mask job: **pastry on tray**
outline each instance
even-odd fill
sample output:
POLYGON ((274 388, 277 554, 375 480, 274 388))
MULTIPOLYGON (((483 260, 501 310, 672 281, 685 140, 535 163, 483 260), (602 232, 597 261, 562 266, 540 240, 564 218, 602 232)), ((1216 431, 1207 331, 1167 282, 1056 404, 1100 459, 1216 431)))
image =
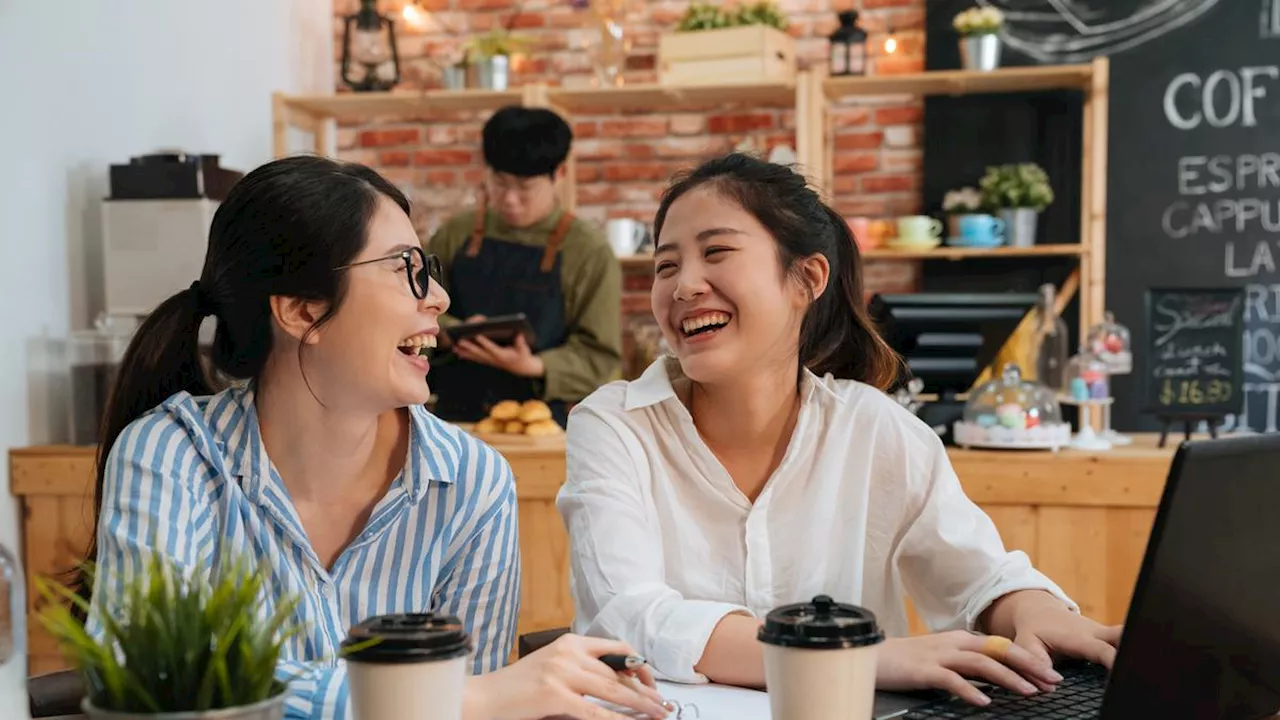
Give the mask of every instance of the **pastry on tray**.
POLYGON ((529 436, 554 436, 563 433, 562 428, 553 420, 548 418, 530 423, 525 429, 525 434, 529 436))
POLYGON ((513 400, 504 400, 494 405, 490 411, 489 417, 497 420, 508 421, 517 419, 522 409, 521 404, 513 400))
POLYGON ((526 424, 552 419, 552 414, 551 410, 547 404, 539 400, 528 400, 521 406, 518 419, 526 424))

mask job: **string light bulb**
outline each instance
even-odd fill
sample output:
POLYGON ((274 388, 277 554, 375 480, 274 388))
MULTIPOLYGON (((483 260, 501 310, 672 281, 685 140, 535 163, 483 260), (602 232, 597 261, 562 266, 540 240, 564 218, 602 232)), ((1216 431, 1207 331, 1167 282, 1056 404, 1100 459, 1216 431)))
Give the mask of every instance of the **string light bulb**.
POLYGON ((428 18, 426 12, 419 8, 416 2, 407 2, 402 11, 402 16, 407 25, 416 30, 422 30, 428 25, 428 18))
POLYGON ((883 44, 883 50, 885 55, 892 55, 896 53, 898 49, 898 40, 893 29, 889 27, 888 35, 883 44))

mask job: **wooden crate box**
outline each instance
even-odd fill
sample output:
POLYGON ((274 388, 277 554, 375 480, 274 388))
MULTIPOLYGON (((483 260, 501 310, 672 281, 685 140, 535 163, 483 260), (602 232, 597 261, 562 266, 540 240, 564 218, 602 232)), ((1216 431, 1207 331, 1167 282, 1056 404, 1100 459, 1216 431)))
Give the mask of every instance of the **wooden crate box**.
POLYGON ((794 38, 770 26, 756 25, 721 29, 667 33, 660 36, 658 58, 660 83, 664 85, 721 85, 738 83, 793 82, 796 76, 796 55, 794 38))

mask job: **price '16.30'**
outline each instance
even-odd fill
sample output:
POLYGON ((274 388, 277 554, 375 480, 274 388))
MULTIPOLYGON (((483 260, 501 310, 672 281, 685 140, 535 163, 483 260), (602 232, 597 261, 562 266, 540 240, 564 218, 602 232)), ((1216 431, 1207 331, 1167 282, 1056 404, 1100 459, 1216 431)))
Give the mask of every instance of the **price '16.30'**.
POLYGON ((1165 379, 1159 398, 1160 403, 1167 406, 1174 405, 1210 405, 1230 401, 1232 394, 1232 386, 1230 382, 1216 379, 1208 381, 1204 381, 1200 379, 1186 380, 1165 379))

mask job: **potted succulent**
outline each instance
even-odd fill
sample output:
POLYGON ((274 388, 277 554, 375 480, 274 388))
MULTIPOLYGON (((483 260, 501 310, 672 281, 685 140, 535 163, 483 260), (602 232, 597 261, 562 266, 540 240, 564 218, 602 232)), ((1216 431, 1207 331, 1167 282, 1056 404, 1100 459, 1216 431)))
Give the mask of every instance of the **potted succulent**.
POLYGON ((502 91, 508 89, 511 69, 511 58, 526 51, 529 45, 524 38, 514 35, 507 28, 495 28, 485 33, 473 36, 466 41, 464 62, 467 68, 469 87, 502 91))
POLYGON ((1004 24, 1004 15, 997 7, 973 7, 959 13, 953 19, 953 27, 960 36, 960 50, 962 66, 965 70, 990 71, 997 69, 1000 63, 1001 43, 999 34, 1004 24))
POLYGON ((1005 225, 1009 245, 1017 247, 1028 247, 1034 245, 1038 215, 1054 201, 1054 194, 1047 175, 1041 167, 1034 163, 1000 165, 988 167, 979 184, 981 189, 984 206, 998 212, 1005 225))
POLYGON ((90 720, 278 720, 283 717, 286 686, 275 674, 282 644, 293 631, 287 627, 296 605, 296 598, 279 599, 273 613, 260 614, 269 573, 240 560, 225 557, 215 578, 192 578, 169 560, 152 553, 141 572, 124 583, 122 598, 109 609, 95 599, 93 614, 100 621, 96 630, 85 626, 76 610, 88 616, 91 606, 72 589, 38 579, 37 584, 50 603, 38 618, 56 639, 70 664, 81 676, 87 693, 81 707, 90 720))
POLYGON ((982 207, 982 196, 978 189, 973 187, 964 187, 949 191, 945 194, 942 208, 948 219, 948 237, 957 238, 961 236, 959 224, 962 216, 979 212, 982 207))

